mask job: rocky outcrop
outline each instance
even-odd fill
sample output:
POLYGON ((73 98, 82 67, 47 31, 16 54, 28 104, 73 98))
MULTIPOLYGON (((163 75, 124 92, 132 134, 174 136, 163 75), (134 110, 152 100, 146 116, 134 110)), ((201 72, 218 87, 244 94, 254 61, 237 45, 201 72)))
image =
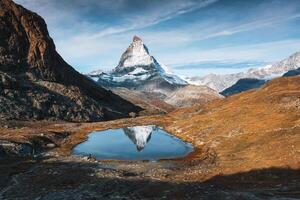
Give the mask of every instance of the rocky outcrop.
POLYGON ((75 121, 93 121, 114 119, 128 116, 128 112, 139 112, 141 109, 116 95, 100 87, 91 80, 80 74, 64 61, 60 55, 56 52, 54 43, 49 35, 46 24, 42 18, 36 14, 16 4, 10 0, 1 0, 0 3, 0 102, 0 119, 15 119, 19 120, 40 119, 49 119, 75 121))
POLYGON ((13 142, 10 141, 0 140, 0 158, 3 157, 25 157, 32 156, 34 152, 34 151, 31 145, 30 144, 13 142))

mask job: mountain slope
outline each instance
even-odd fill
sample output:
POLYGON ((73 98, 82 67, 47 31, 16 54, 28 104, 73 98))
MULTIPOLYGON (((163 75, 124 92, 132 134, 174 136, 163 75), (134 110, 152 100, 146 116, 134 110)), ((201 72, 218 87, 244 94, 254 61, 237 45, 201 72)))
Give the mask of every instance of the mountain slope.
MULTIPOLYGON (((244 172, 256 169, 263 169, 273 167, 299 168, 300 150, 300 122, 299 118, 300 114, 300 76, 294 77, 284 77, 272 80, 259 89, 245 92, 206 104, 206 106, 181 109, 169 114, 172 118, 172 123, 167 130, 193 143, 200 149, 199 158, 203 164, 208 163, 209 172, 198 173, 200 177, 204 173, 210 174, 210 176, 231 174, 244 172)), ((195 173, 191 173, 190 177, 194 179, 195 173)), ((199 166, 199 171, 201 172, 201 167, 199 166)), ((186 179, 191 178, 186 175, 186 179)))
POLYGON ((122 87, 115 87, 117 88, 112 88, 113 93, 114 93, 121 97, 142 108, 144 109, 139 113, 142 115, 149 115, 162 114, 170 112, 176 109, 175 107, 156 97, 146 92, 132 90, 122 87))
POLYGON ((267 81, 263 80, 252 78, 246 78, 238 80, 235 84, 230 87, 226 89, 219 93, 224 96, 228 96, 242 92, 252 89, 258 88, 265 84, 266 82, 267 81))
POLYGON ((169 95, 165 100, 168 104, 172 105, 178 108, 189 107, 196 105, 203 105, 213 100, 221 98, 222 96, 212 89, 208 87, 204 86, 187 85, 187 86, 180 88, 179 88, 169 95))
POLYGON ((287 72, 283 75, 283 77, 287 77, 300 75, 300 68, 296 68, 298 69, 291 70, 287 72))
POLYGON ((138 112, 140 109, 116 95, 100 87, 91 80, 82 75, 76 71, 62 59, 60 55, 56 52, 54 43, 50 37, 44 20, 36 14, 16 4, 10 0, 0 0, 0 85, 1 89, 0 98, 1 103, 0 110, 0 119, 57 119, 73 121, 85 121, 104 120, 128 116, 131 111, 138 112))
POLYGON ((297 52, 287 58, 281 61, 276 63, 273 65, 272 66, 270 70, 275 71, 280 73, 281 72, 287 72, 291 70, 295 70, 299 68, 300 66, 300 52, 297 52))

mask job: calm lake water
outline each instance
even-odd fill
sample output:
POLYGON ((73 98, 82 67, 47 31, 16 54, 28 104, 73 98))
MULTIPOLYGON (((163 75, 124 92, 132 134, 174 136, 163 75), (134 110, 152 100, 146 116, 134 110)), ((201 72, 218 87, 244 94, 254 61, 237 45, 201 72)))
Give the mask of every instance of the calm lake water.
POLYGON ((87 156, 91 155, 99 160, 157 160, 162 159, 184 157, 194 150, 193 149, 192 145, 181 140, 169 134, 158 127, 153 125, 147 126, 138 126, 119 129, 111 129, 103 131, 99 131, 93 132, 89 135, 88 140, 76 146, 73 150, 73 154, 87 156))

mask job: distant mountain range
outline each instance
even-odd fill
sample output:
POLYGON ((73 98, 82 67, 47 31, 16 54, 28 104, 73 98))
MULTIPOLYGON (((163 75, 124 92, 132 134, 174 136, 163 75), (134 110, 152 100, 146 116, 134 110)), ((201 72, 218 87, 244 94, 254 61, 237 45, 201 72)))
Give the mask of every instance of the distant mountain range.
MULTIPOLYGON (((291 56, 271 66, 269 70, 274 72, 276 75, 276 72, 282 73, 283 71, 290 70, 285 73, 284 72, 283 77, 295 76, 300 74, 300 68, 298 68, 300 65, 300 52, 297 52, 291 56)), ((263 79, 249 78, 245 78, 237 81, 235 84, 219 93, 225 96, 229 96, 238 93, 252 89, 261 87, 263 85, 270 80, 268 79, 263 79)))
POLYGON ((249 69, 248 71, 231 74, 220 75, 216 74, 210 74, 206 76, 202 77, 191 77, 186 79, 190 84, 201 85, 205 85, 219 92, 221 92, 237 83, 241 79, 255 79, 262 80, 266 81, 283 75, 289 71, 294 70, 300 67, 300 52, 297 52, 286 59, 274 64, 268 65, 264 67, 255 69, 249 69))
MULTIPOLYGON (((132 98, 120 91, 120 89, 124 91, 123 87, 134 92, 134 94, 140 94, 140 98, 142 99, 146 96, 153 101, 158 100, 166 102, 176 107, 184 107, 191 104, 186 101, 188 100, 197 103, 201 103, 210 101, 216 98, 220 98, 220 94, 205 86, 196 86, 192 87, 193 90, 184 92, 184 90, 191 90, 188 83, 177 75, 170 73, 167 67, 159 62, 152 56, 151 56, 147 47, 139 37, 134 36, 132 42, 122 55, 118 65, 110 72, 104 72, 101 70, 94 71, 85 75, 98 82, 98 84, 115 92, 128 100, 132 98), (182 98, 179 93, 185 94, 186 104, 183 104, 182 98), (176 97, 180 97, 180 100, 176 101, 176 97), (181 100, 181 103, 177 102, 181 100)), ((164 103, 158 103, 161 105, 164 103)))
MULTIPOLYGON (((184 80, 178 76, 168 72, 169 71, 166 66, 159 63, 154 57, 149 54, 149 50, 139 37, 135 36, 132 43, 122 55, 118 66, 110 72, 106 73, 101 70, 96 70, 86 75, 96 81, 102 86, 110 89, 119 94, 126 99, 131 99, 124 93, 124 89, 120 90, 120 88, 126 88, 132 91, 142 99, 146 96, 152 100, 159 99, 172 106, 177 107, 186 107, 198 104, 203 104, 215 99, 231 95, 260 87, 270 80, 282 76, 292 76, 300 74, 300 51, 279 62, 267 65, 263 67, 250 69, 245 72, 221 75, 217 74, 212 74, 202 77, 189 77, 184 80)), ((165 110, 164 107, 159 109, 165 110)))

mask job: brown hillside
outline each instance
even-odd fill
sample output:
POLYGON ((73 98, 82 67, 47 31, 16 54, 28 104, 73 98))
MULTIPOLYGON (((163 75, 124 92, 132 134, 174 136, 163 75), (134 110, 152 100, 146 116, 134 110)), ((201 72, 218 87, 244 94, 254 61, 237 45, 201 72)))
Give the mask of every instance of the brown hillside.
POLYGON ((214 167, 211 168, 213 174, 223 173, 229 174, 256 169, 275 167, 283 167, 300 168, 300 77, 292 77, 290 78, 281 78, 271 81, 261 89, 251 91, 240 94, 221 100, 215 101, 201 108, 197 107, 179 110, 172 113, 170 117, 174 118, 174 122, 168 126, 168 130, 192 142, 201 150, 205 149, 213 152, 214 158, 214 167))

